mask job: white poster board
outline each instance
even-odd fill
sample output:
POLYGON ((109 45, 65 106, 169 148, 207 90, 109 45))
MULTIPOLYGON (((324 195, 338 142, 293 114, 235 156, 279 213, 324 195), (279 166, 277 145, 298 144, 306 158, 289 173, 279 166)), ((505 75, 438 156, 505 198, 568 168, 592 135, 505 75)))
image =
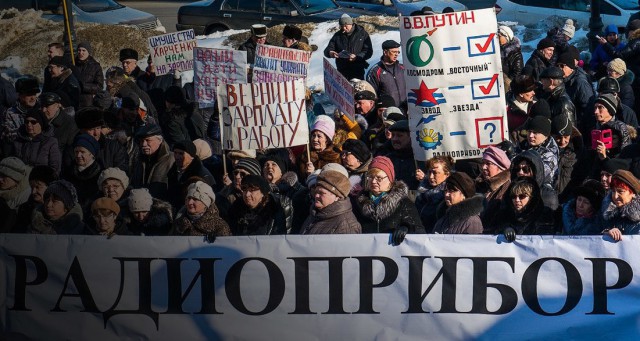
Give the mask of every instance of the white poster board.
POLYGON ((157 76, 168 74, 172 70, 176 70, 181 72, 193 69, 193 50, 197 45, 194 31, 192 29, 183 31, 170 33, 157 36, 149 37, 148 42, 153 63, 155 67, 157 76))
POLYGON ((200 108, 213 107, 217 96, 216 90, 218 85, 222 84, 247 83, 247 74, 246 51, 223 49, 195 47, 194 52, 194 86, 195 96, 200 108))

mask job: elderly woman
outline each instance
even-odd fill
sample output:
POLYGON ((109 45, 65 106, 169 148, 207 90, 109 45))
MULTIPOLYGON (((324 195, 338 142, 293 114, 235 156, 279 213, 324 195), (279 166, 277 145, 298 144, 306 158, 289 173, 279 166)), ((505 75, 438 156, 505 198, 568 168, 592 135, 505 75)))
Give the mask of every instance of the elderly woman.
POLYGON ((421 221, 427 231, 432 231, 436 221, 436 211, 441 202, 444 200, 444 192, 446 184, 446 179, 450 176, 453 165, 453 159, 449 156, 435 156, 427 161, 427 174, 429 175, 425 177, 424 173, 419 169, 416 174, 423 179, 421 186, 425 190, 417 196, 415 204, 420 215, 421 221))
POLYGON ((33 213, 31 223, 27 229, 29 233, 44 234, 63 234, 68 235, 79 234, 83 234, 85 227, 82 210, 78 202, 75 187, 69 182, 65 180, 57 180, 50 184, 44 194, 44 204, 33 213))
POLYGON ((113 168, 108 168, 102 171, 98 177, 97 184, 101 192, 102 196, 110 198, 117 202, 121 209, 127 205, 127 194, 129 187, 129 178, 125 172, 118 168, 112 167, 113 168))
POLYGON ((613 174, 610 185, 611 189, 610 194, 606 196, 603 202, 603 214, 605 230, 604 233, 610 236, 616 241, 622 240, 622 235, 627 235, 640 234, 640 198, 638 194, 640 191, 640 182, 631 172, 624 170, 618 170, 613 174))
POLYGON ((476 195, 475 184, 473 180, 466 173, 456 172, 447 178, 446 183, 444 202, 439 205, 437 212, 438 219, 434 226, 433 233, 444 234, 482 234, 483 230, 483 226, 480 218, 480 214, 483 209, 483 195, 476 195))
POLYGON ((167 202, 153 198, 146 187, 139 189, 132 189, 126 200, 127 204, 123 218, 127 224, 130 232, 135 235, 145 235, 149 236, 168 235, 173 221, 172 206, 167 202))
POLYGON ((74 138, 73 147, 75 159, 73 165, 63 171, 63 178, 68 179, 76 188, 78 195, 78 200, 83 207, 89 206, 99 189, 98 180, 102 171, 102 165, 96 160, 100 147, 99 142, 93 137, 86 133, 81 133, 74 138))
POLYGON ((242 200, 235 201, 231 208, 229 215, 230 228, 233 235, 265 235, 286 234, 287 230, 285 214, 283 209, 270 193, 269 183, 263 178, 257 175, 248 175, 243 178, 241 187, 242 193, 242 200))
POLYGON ((365 143, 360 140, 348 139, 342 144, 342 152, 340 153, 342 164, 347 170, 349 174, 349 180, 351 184, 350 196, 357 197, 364 189, 366 174, 368 171, 370 163, 372 159, 372 155, 365 143))
POLYGON ((585 181, 583 184, 575 189, 575 193, 576 197, 564 204, 562 217, 563 221, 563 234, 568 235, 595 235, 601 233, 602 229, 602 217, 600 213, 601 204, 605 195, 605 191, 604 187, 599 181, 590 179, 585 181))
POLYGON ((115 235, 126 235, 130 234, 124 221, 119 215, 120 211, 120 207, 115 200, 108 197, 97 198, 92 204, 91 207, 92 218, 95 220, 95 224, 87 225, 85 230, 85 234, 90 235, 102 235, 110 238, 115 235))
POLYGON ((335 134, 335 123, 332 118, 326 115, 320 115, 317 118, 311 129, 310 142, 310 152, 311 160, 309 161, 306 153, 301 154, 298 160, 298 165, 300 174, 304 174, 305 178, 315 170, 321 168, 328 163, 340 163, 340 154, 333 149, 333 138, 335 134))
POLYGON ((414 204, 408 197, 408 187, 404 182, 395 180, 395 172, 392 161, 388 158, 383 156, 377 156, 371 162, 367 176, 367 184, 366 189, 357 199, 357 206, 355 210, 355 214, 362 226, 363 233, 392 233, 392 243, 396 245, 401 244, 407 233, 425 233, 424 229, 421 223, 419 215, 414 204))
POLYGON ((29 109, 26 114, 24 123, 20 128, 17 136, 13 144, 13 151, 12 155, 17 157, 22 160, 25 164, 32 166, 45 165, 52 167, 60 174, 62 159, 57 140, 53 135, 53 131, 43 113, 37 109, 29 109))
POLYGON ((229 236, 231 233, 228 224, 220 217, 219 212, 215 204, 215 195, 211 187, 202 181, 197 181, 196 183, 192 183, 188 188, 184 206, 178 212, 176 218, 173 223, 173 227, 170 233, 171 235, 194 236, 229 236))
POLYGON ((357 234, 362 233, 362 228, 360 224, 353 213, 351 202, 348 197, 350 188, 349 180, 346 175, 338 171, 328 168, 321 171, 316 179, 315 189, 313 191, 313 200, 311 212, 304 223, 302 229, 302 234, 357 234))

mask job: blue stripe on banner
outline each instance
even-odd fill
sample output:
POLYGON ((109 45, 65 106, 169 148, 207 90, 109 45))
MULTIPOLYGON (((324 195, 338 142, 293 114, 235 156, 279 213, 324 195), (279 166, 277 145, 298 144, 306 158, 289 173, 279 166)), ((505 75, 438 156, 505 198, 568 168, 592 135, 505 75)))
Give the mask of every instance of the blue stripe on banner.
POLYGON ((466 135, 466 131, 457 131, 453 132, 450 132, 450 136, 455 136, 466 135))
POLYGON ((449 90, 455 90, 462 89, 466 86, 451 86, 453 87, 448 87, 449 90))
POLYGON ((451 47, 447 47, 443 48, 443 51, 454 51, 461 50, 461 47, 459 46, 455 46, 451 47))

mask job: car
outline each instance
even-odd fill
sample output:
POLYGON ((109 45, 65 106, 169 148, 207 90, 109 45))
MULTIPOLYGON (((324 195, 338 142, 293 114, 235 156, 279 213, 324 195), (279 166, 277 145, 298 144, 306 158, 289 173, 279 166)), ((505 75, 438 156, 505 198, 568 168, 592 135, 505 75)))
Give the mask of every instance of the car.
POLYGON ((441 13, 444 8, 450 7, 455 11, 462 11, 467 10, 467 6, 459 2, 451 0, 337 0, 338 4, 343 7, 367 10, 392 16, 401 15, 409 15, 412 11, 420 10, 424 7, 427 6, 431 7, 436 13, 441 13))
MULTIPOLYGON (((161 31, 166 33, 166 29, 157 17, 151 14, 119 4, 116 0, 72 0, 72 12, 74 15, 74 20, 78 22, 87 22, 107 24, 133 26, 140 29, 161 31)), ((61 0, 2 0, 0 3, 0 9, 15 8, 19 10, 25 10, 29 9, 42 10, 44 18, 56 21, 63 21, 63 13, 61 0)))
POLYGON ((248 29, 254 24, 264 24, 269 27, 281 24, 292 24, 315 23, 339 19, 344 12, 355 18, 361 15, 379 15, 379 13, 363 10, 343 8, 332 0, 204 0, 181 6, 178 11, 178 22, 175 27, 179 31, 193 29, 195 33, 199 35, 232 29, 248 29))
MULTIPOLYGON (((498 21, 513 21, 525 25, 534 25, 547 18, 551 15, 555 15, 573 19, 577 25, 588 25, 590 16, 591 0, 497 0, 495 7, 498 13, 497 16, 498 21)), ((601 17, 604 25, 615 24, 622 31, 626 26, 630 16, 634 13, 640 11, 640 7, 637 0, 600 0, 600 5, 601 17)))

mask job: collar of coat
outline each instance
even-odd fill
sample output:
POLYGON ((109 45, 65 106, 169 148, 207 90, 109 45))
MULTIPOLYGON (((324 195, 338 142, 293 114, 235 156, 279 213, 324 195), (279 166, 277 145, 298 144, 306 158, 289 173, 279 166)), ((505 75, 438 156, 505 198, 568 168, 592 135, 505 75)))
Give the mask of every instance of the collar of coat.
POLYGON ((462 222, 473 216, 480 215, 483 209, 484 196, 477 194, 470 198, 467 198, 461 202, 452 206, 448 207, 443 200, 439 205, 436 214, 437 220, 447 215, 451 226, 462 222))
POLYGON ((611 197, 611 192, 606 196, 605 203, 607 204, 606 209, 603 215, 606 220, 610 220, 618 218, 627 219, 635 223, 640 222, 640 196, 636 195, 628 204, 618 207, 613 203, 611 197))
POLYGON ((408 197, 408 187, 403 181, 397 180, 392 185, 391 189, 387 193, 387 195, 382 198, 377 206, 375 205, 373 201, 369 196, 369 191, 365 192, 358 197, 358 202, 362 210, 363 215, 369 218, 376 219, 385 219, 393 215, 398 207, 398 206, 403 199, 408 197))

